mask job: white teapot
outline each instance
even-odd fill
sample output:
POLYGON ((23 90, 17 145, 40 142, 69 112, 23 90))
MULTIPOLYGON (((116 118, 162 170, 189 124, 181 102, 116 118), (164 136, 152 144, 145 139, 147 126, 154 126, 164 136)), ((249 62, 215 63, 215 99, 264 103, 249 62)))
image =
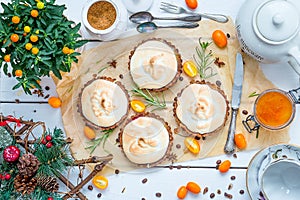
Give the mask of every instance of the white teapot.
POLYGON ((264 63, 273 63, 281 61, 288 62, 300 76, 300 0, 248 0, 241 6, 236 19, 236 26, 237 34, 242 50, 257 60, 264 63))

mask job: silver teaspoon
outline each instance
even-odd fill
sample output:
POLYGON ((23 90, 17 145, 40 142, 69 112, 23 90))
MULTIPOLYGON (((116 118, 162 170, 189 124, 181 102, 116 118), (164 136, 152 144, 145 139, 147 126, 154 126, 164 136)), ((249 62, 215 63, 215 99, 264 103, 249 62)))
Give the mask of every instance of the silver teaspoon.
POLYGON ((177 23, 166 25, 159 25, 159 26, 152 22, 144 22, 146 23, 139 24, 137 27, 137 31, 141 33, 149 33, 154 31, 159 28, 195 28, 199 26, 199 24, 197 23, 191 22, 187 22, 177 23))
POLYGON ((144 11, 140 12, 138 12, 133 14, 129 17, 130 21, 134 22, 132 23, 142 24, 140 23, 150 22, 154 20, 180 20, 185 21, 196 22, 201 20, 201 16, 199 15, 193 15, 181 17, 154 17, 151 13, 144 11))

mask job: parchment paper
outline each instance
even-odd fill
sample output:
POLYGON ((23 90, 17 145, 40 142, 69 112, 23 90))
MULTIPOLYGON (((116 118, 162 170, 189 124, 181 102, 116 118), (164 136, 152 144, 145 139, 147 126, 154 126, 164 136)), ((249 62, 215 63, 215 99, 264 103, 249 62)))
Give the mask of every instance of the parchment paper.
MULTIPOLYGON (((123 83, 128 91, 133 90, 133 83, 128 73, 129 52, 140 42, 148 38, 162 38, 172 43, 179 51, 182 57, 183 62, 187 60, 193 60, 193 56, 200 37, 202 41, 211 41, 211 35, 214 30, 219 29, 230 35, 227 47, 223 49, 218 48, 213 44, 209 46, 214 58, 219 57, 220 61, 226 62, 224 66, 220 67, 213 65, 213 71, 218 74, 206 80, 212 83, 221 82, 221 88, 225 93, 230 103, 233 77, 233 73, 235 68, 235 59, 236 53, 240 50, 235 31, 234 25, 231 19, 228 23, 224 24, 206 20, 199 22, 200 26, 195 29, 162 29, 150 34, 139 34, 128 38, 102 44, 95 48, 85 51, 79 58, 78 64, 73 64, 72 69, 70 73, 65 73, 62 80, 57 81, 57 91, 62 101, 62 115, 65 131, 68 136, 74 139, 71 145, 71 149, 74 157, 78 159, 88 158, 90 155, 89 150, 85 149, 88 145, 88 139, 84 136, 83 129, 85 124, 81 116, 77 111, 78 95, 84 84, 96 76, 109 76, 115 78, 123 83), (110 67, 101 71, 112 60, 116 60, 116 68, 110 67), (119 78, 121 74, 124 78, 119 78)), ((245 72, 242 99, 237 120, 237 132, 245 135, 247 142, 247 146, 246 150, 255 149, 259 149, 277 143, 284 143, 289 141, 288 128, 278 131, 269 131, 261 128, 258 140, 253 133, 249 134, 243 126, 242 121, 248 116, 241 113, 245 109, 249 114, 253 114, 253 103, 257 97, 247 97, 253 92, 260 93, 268 88, 276 88, 270 81, 266 79, 259 67, 258 63, 247 55, 243 54, 245 72)), ((205 140, 200 140, 201 146, 201 151, 198 155, 194 155, 186 150, 183 143, 185 133, 180 128, 178 134, 174 134, 174 145, 171 153, 178 159, 172 161, 179 162, 186 161, 224 154, 223 150, 227 135, 229 120, 227 120, 223 129, 219 132, 206 137, 205 140)), ((139 168, 127 160, 116 142, 119 129, 117 127, 109 137, 103 149, 102 143, 92 155, 102 156, 112 152, 114 158, 105 169, 102 173, 108 174, 113 172, 112 169, 117 169, 125 171, 131 171, 139 168)), ((164 92, 168 107, 166 110, 158 111, 154 111, 166 120, 174 131, 178 126, 173 118, 172 105, 175 95, 192 80, 183 73, 182 74, 183 80, 178 82, 172 87, 168 91, 164 92)), ((172 160, 167 158, 163 164, 170 164, 172 160)), ((101 131, 97 131, 97 135, 101 137, 101 131)), ((131 111, 128 118, 134 113, 131 111)), ((151 112, 151 107, 146 110, 151 112)), ((196 79, 200 79, 197 75, 196 79)))

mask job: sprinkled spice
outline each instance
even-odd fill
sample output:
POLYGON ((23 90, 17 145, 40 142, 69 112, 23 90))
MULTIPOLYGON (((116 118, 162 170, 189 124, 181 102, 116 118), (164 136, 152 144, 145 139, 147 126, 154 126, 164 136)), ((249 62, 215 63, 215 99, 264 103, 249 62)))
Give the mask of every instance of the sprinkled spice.
POLYGON ((243 110, 242 113, 242 114, 247 115, 248 113, 248 111, 247 110, 243 110))
POLYGON ((178 128, 174 128, 174 133, 177 134, 179 133, 180 129, 177 127, 178 128))
POLYGON ((211 192, 210 197, 212 200, 215 196, 215 194, 213 193, 212 194, 211 192))
POLYGON ((225 192, 224 195, 226 198, 231 199, 233 198, 233 195, 229 194, 225 192))
POLYGON ((104 30, 112 26, 116 19, 116 10, 113 5, 110 2, 100 1, 93 4, 92 4, 88 11, 87 15, 87 19, 90 25, 94 28, 100 30, 104 30))
POLYGON ((115 171, 115 174, 119 174, 120 172, 117 168, 115 171))
POLYGON ((92 185, 88 185, 88 189, 92 191, 93 190, 93 186, 92 185))
POLYGON ((126 188, 124 187, 121 192, 122 193, 124 193, 126 188))
POLYGON ((205 187, 203 191, 203 194, 206 194, 208 191, 208 187, 205 187))
POLYGON ((180 143, 179 145, 178 143, 176 146, 177 149, 180 149, 181 147, 180 143))
POLYGON ((162 194, 158 192, 154 195, 156 195, 156 197, 161 197, 162 195, 162 194))
POLYGON ((146 178, 144 178, 142 181, 143 185, 144 184, 149 180, 146 178))
POLYGON ((239 192, 242 196, 244 194, 244 190, 240 190, 239 192))
POLYGON ((221 190, 219 188, 217 191, 217 194, 221 195, 219 194, 221 194, 221 190))
POLYGON ((183 77, 179 77, 179 80, 182 81, 183 81, 183 77))
POLYGON ((102 195, 102 193, 98 193, 97 196, 99 199, 102 195))
POLYGON ((231 180, 235 180, 237 178, 235 176, 231 176, 230 178, 231 180))

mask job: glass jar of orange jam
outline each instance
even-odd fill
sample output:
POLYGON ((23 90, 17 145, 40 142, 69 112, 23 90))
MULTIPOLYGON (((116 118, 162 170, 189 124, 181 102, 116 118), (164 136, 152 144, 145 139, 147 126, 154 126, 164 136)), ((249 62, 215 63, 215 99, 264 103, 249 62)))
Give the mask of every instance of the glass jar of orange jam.
POLYGON ((290 124, 294 117, 295 111, 295 105, 293 101, 290 97, 288 93, 279 89, 271 89, 265 91, 259 95, 255 102, 254 107, 254 116, 256 121, 262 126, 269 129, 275 130, 283 128, 290 124))

